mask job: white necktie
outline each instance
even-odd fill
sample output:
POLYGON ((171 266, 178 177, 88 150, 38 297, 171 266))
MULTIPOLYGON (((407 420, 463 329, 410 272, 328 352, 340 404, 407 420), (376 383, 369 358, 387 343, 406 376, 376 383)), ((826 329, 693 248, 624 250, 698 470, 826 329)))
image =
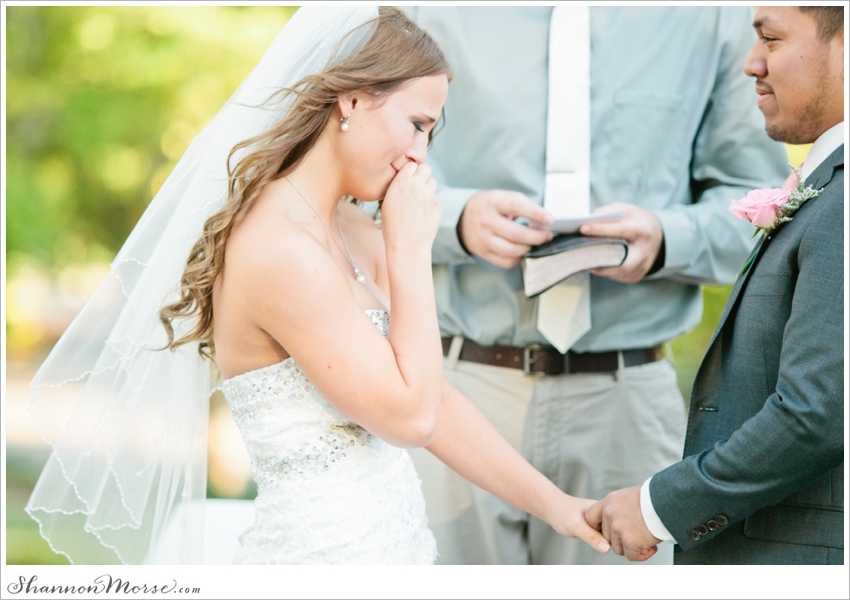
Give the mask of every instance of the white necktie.
MULTIPOLYGON (((549 51, 549 83, 544 207, 556 217, 587 214, 589 210, 590 136, 590 76, 589 11, 587 6, 558 6, 553 9, 550 26, 549 51)), ((590 290, 589 273, 577 273, 539 296, 537 329, 563 354, 590 329, 590 290)))

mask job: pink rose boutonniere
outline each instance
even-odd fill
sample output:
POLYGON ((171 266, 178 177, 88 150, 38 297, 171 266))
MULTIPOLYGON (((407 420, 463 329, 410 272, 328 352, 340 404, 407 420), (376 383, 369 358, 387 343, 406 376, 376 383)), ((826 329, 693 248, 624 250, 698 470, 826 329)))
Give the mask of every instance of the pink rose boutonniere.
MULTIPOLYGON (((765 238, 778 226, 792 220, 791 215, 795 212, 808 200, 818 196, 823 190, 815 190, 810 186, 806 186, 798 168, 792 166, 792 172, 781 187, 777 189, 760 189, 749 192, 745 198, 740 200, 731 200, 729 209, 736 217, 750 221, 756 227, 753 237, 761 231, 765 238)), ((755 256, 754 252, 739 273, 743 274, 751 264, 755 256)))

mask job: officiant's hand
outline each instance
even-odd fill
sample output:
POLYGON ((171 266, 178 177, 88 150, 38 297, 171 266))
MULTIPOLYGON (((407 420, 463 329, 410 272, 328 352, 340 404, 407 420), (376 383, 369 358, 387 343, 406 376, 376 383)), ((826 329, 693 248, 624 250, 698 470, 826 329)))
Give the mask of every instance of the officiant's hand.
POLYGON ((657 257, 663 240, 663 229, 658 219, 652 212, 634 205, 621 203, 615 203, 596 209, 596 213, 618 210, 624 211, 624 219, 617 221, 591 223, 583 225, 580 230, 582 235, 625 238, 628 242, 628 256, 620 267, 592 270, 593 274, 625 283, 637 283, 650 271, 657 257))
POLYGON ((605 498, 589 507, 585 514, 585 518, 590 526, 600 531, 605 539, 609 540, 615 553, 625 557, 631 561, 645 561, 657 552, 657 545, 662 541, 652 535, 644 522, 640 506, 640 485, 609 493, 605 498))
POLYGON ((519 217, 547 224, 552 222, 553 216, 523 194, 516 192, 500 190, 489 190, 480 192, 471 197, 460 217, 457 230, 460 241, 471 255, 477 256, 499 267, 507 269, 513 268, 532 247, 546 242, 552 239, 552 232, 544 230, 536 229, 514 222, 519 217))

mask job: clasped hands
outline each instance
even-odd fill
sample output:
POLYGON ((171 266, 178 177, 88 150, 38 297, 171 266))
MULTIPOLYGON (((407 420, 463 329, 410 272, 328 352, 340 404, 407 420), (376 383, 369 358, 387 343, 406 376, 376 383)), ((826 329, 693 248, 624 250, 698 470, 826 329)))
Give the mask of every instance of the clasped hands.
POLYGON ((645 561, 657 552, 657 544, 662 541, 652 535, 646 525, 641 512, 640 501, 641 485, 610 492, 604 499, 590 506, 585 513, 585 518, 590 526, 600 532, 609 543, 616 554, 624 556, 631 561, 645 561))

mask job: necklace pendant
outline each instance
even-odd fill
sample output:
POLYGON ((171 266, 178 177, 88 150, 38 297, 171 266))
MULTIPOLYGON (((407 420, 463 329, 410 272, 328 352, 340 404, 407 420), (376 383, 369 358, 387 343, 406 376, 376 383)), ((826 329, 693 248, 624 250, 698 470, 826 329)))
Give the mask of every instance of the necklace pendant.
POLYGON ((356 278, 355 278, 358 283, 362 285, 365 285, 365 279, 364 275, 362 275, 358 269, 355 269, 356 274, 356 278))

